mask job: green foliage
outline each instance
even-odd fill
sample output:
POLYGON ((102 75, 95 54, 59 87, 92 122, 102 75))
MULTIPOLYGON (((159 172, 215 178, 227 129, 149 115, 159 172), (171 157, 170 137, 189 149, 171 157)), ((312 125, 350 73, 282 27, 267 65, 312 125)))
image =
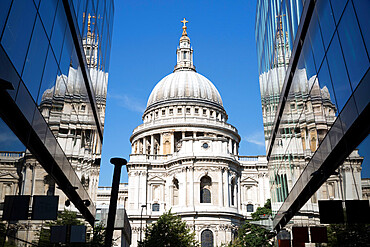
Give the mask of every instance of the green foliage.
POLYGON ((347 225, 341 224, 333 224, 328 227, 328 247, 354 246, 370 246, 370 224, 365 225, 363 224, 351 224, 347 225))
POLYGON ((255 212, 251 214, 253 222, 254 221, 261 220, 260 216, 271 216, 272 212, 271 207, 271 200, 269 199, 267 199, 266 204, 265 202, 264 207, 258 207, 256 211, 255 212))
POLYGON ((105 229, 103 225, 99 224, 100 225, 96 225, 93 231, 93 235, 89 246, 93 247, 97 247, 102 246, 104 245, 105 237, 105 229))
POLYGON ((188 229, 185 222, 182 221, 181 218, 172 214, 171 210, 159 217, 158 221, 148 226, 145 232, 145 239, 141 242, 139 242, 139 247, 155 247, 159 246, 163 247, 167 246, 186 247, 199 246, 195 238, 195 233, 188 229))
MULTIPOLYGON (((234 242, 229 244, 228 247, 235 247, 258 246, 273 246, 270 242, 274 235, 274 234, 267 230, 259 226, 249 223, 251 220, 247 220, 239 229, 237 238, 234 242)), ((268 216, 272 214, 271 207, 271 202, 269 198, 263 207, 258 207, 256 211, 251 214, 253 221, 261 220, 261 216, 268 216)))

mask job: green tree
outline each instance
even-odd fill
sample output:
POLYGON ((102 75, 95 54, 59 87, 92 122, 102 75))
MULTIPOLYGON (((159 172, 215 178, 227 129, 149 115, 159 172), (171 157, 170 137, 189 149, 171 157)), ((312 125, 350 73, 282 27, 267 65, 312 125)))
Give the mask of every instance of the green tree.
POLYGON ((328 242, 327 246, 329 247, 354 246, 352 247, 359 246, 370 246, 370 224, 331 224, 328 228, 328 242))
MULTIPOLYGON (((267 230, 259 226, 250 223, 251 220, 246 220, 244 224, 240 227, 238 231, 238 235, 234 242, 229 244, 229 247, 234 247, 255 246, 271 246, 271 239, 273 238, 274 234, 267 230)), ((271 206, 271 202, 269 198, 263 207, 258 207, 256 211, 251 214, 252 218, 252 221, 260 220, 265 217, 269 217, 272 213, 271 206)))
POLYGON ((103 246, 105 241, 105 227, 103 225, 99 224, 95 226, 93 230, 93 235, 91 239, 90 244, 89 246, 94 247, 96 247, 103 246))
POLYGON ((163 247, 168 246, 184 247, 188 247, 199 246, 195 238, 195 233, 188 229, 185 222, 181 220, 181 218, 172 214, 171 210, 159 217, 158 221, 148 226, 145 232, 145 238, 141 243, 139 240, 139 247, 155 247, 159 246, 163 247))

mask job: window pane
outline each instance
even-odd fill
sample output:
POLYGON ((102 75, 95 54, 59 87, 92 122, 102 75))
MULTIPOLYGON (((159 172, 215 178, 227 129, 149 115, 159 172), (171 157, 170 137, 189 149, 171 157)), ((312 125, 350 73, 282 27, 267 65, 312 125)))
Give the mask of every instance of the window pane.
POLYGON ((340 45, 339 46, 339 42, 336 32, 327 53, 327 59, 334 89, 338 107, 338 112, 340 112, 347 101, 352 92, 344 63, 340 45))
POLYGON ((324 48, 322 39, 320 31, 320 27, 318 21, 317 12, 315 11, 314 10, 313 14, 309 28, 309 34, 311 38, 312 47, 314 55, 316 67, 320 67, 322 60, 324 56, 324 48))
POLYGON ((50 37, 52 26, 54 21, 55 13, 58 1, 59 0, 42 0, 39 7, 39 13, 47 34, 50 37))
POLYGON ((38 106, 42 99, 43 97, 52 96, 53 94, 54 86, 57 74, 57 64, 55 60, 54 56, 49 46, 48 54, 46 62, 43 76, 42 81, 37 100, 38 106))
POLYGON ((42 74, 46 58, 47 49, 48 45, 48 41, 40 20, 41 19, 37 18, 32 37, 29 50, 27 56, 23 73, 22 78, 33 98, 36 100, 40 85, 41 81, 42 74))
POLYGON ((23 83, 20 83, 16 99, 16 103, 21 111, 28 121, 31 124, 36 106, 33 100, 28 91, 23 83))
POLYGON ((3 28, 5 23, 6 18, 7 18, 11 2, 13 1, 9 0, 3 0, 1 1, 0 2, 0 32, 2 33, 3 28))
POLYGON ((0 118, 0 156, 5 156, 7 151, 8 152, 24 152, 26 148, 13 132, 10 129, 6 123, 5 123, 1 117, 0 118))
POLYGON ((22 71, 23 66, 31 34, 35 19, 36 11, 34 4, 32 0, 26 0, 22 1, 14 1, 12 7, 9 18, 7 22, 1 43, 19 73, 22 71))
POLYGON ((57 8, 56 17, 53 28, 51 39, 51 45, 53 49, 57 62, 59 62, 63 42, 64 38, 64 35, 66 27, 66 19, 65 12, 62 1, 60 1, 57 8))
MULTIPOLYGON (((347 2, 347 0, 331 0, 331 5, 333 9, 334 15, 334 16, 336 23, 338 23, 341 16, 343 12, 345 5, 347 2)), ((320 1, 324 1, 326 0, 322 0, 320 1)))
POLYGON ((369 62, 364 45, 356 19, 353 8, 352 4, 348 4, 346 9, 343 15, 340 23, 338 27, 338 31, 340 40, 342 46, 350 80, 352 84, 352 88, 355 89, 357 85, 369 67, 369 62))
POLYGON ((0 45, 0 78, 11 83, 12 83, 12 87, 7 90, 9 94, 13 99, 15 98, 19 83, 20 79, 12 64, 9 60, 2 47, 0 45))
POLYGON ((335 29, 335 25, 333 17, 333 15, 329 1, 318 1, 317 6, 316 6, 319 18, 321 30, 325 47, 326 48, 328 47, 333 34, 335 29))
POLYGON ((370 34, 369 15, 370 5, 370 1, 358 0, 353 0, 353 1, 358 19, 364 39, 368 52, 370 51, 370 34))
POLYGON ((324 101, 328 101, 327 103, 331 105, 331 103, 335 105, 333 109, 334 112, 331 111, 325 112, 326 117, 332 119, 331 123, 335 120, 335 116, 337 116, 337 110, 335 106, 337 105, 335 98, 334 90, 332 84, 331 78, 329 72, 327 63, 327 59, 325 58, 318 75, 318 82, 321 89, 321 94, 323 98, 324 101))

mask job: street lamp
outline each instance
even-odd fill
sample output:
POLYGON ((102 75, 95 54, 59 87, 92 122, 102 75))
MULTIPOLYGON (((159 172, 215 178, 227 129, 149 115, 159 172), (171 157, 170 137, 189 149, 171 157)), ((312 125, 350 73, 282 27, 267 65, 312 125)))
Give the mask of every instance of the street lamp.
POLYGON ((140 225, 140 243, 142 240, 142 219, 143 209, 146 208, 146 205, 141 205, 141 210, 140 225))
POLYGON ((105 235, 105 247, 110 247, 112 246, 112 242, 114 227, 116 213, 119 188, 120 179, 121 171, 122 166, 127 164, 126 160, 122 158, 111 158, 110 162, 114 165, 114 172, 113 176, 111 194, 109 208, 107 223, 105 235))

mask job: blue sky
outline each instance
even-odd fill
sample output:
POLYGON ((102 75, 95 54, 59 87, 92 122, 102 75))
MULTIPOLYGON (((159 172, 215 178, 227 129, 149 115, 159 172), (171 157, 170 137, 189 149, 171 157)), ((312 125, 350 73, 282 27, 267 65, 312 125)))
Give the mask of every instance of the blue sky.
MULTIPOLYGON (((172 72, 176 62, 176 50, 182 31, 182 25, 181 20, 185 17, 189 22, 187 31, 194 50, 194 63, 198 72, 212 81, 219 91, 223 100, 224 107, 228 114, 229 118, 228 122, 237 128, 242 139, 239 151, 240 155, 261 155, 265 154, 256 51, 254 32, 256 0, 213 1, 209 0, 201 1, 159 1, 117 0, 115 4, 115 12, 109 74, 108 92, 100 180, 100 186, 110 186, 114 167, 109 163, 110 157, 122 157, 128 160, 131 151, 129 139, 133 129, 142 123, 141 117, 152 89, 164 77, 172 72)), ((368 137, 360 150, 361 155, 369 154, 370 140, 368 137)), ((120 182, 127 182, 126 168, 124 166, 120 182)), ((370 177, 370 166, 366 165, 366 177, 370 177)), ((370 163, 365 156, 365 163, 370 163)))
MULTIPOLYGON (((111 184, 113 168, 109 161, 111 157, 123 157, 128 160, 131 149, 129 139, 134 128, 142 123, 141 117, 152 89, 165 76, 171 73, 176 62, 176 49, 182 33, 182 25, 181 20, 185 17, 189 22, 187 32, 194 50, 194 63, 198 72, 212 81, 219 91, 223 100, 224 107, 229 116, 228 122, 237 127, 242 140, 240 147, 240 155, 265 155, 262 118, 259 89, 254 27, 256 3, 252 0, 244 1, 150 1, 124 0, 126 1, 115 1, 115 10, 114 25, 109 74, 108 92, 100 180, 100 186, 107 186, 111 184)), ((127 182, 126 168, 123 169, 121 182, 127 182)))

